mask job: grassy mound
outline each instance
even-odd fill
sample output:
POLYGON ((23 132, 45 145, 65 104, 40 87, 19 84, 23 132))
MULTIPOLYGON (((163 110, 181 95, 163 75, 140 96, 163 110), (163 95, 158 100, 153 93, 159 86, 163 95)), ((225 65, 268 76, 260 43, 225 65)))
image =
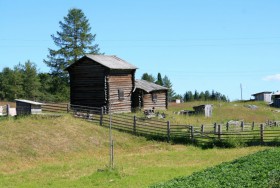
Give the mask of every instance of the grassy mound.
POLYGON ((276 148, 272 149, 263 151, 235 160, 232 162, 223 163, 215 167, 209 168, 203 171, 195 173, 193 175, 186 177, 177 178, 173 180, 153 186, 151 187, 156 188, 187 187, 193 188, 216 187, 256 187, 262 188, 265 187, 280 187, 280 148, 276 148))

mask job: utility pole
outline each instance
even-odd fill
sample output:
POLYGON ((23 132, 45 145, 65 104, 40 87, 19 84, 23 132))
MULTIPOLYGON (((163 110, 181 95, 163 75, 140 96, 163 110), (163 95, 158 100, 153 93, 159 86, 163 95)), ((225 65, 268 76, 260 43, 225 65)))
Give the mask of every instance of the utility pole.
POLYGON ((242 84, 240 84, 241 96, 241 102, 243 100, 243 96, 242 91, 243 87, 242 89, 242 84))
POLYGON ((110 156, 109 165, 110 169, 113 169, 114 167, 114 145, 112 137, 112 120, 111 105, 111 100, 109 103, 109 114, 110 118, 109 125, 109 137, 110 151, 109 149, 110 156))

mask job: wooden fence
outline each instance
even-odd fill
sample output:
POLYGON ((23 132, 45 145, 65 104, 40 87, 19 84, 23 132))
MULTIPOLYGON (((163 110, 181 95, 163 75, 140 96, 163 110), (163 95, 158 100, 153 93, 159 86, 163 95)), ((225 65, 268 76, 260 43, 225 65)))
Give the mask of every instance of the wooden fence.
POLYGON ((45 113, 68 113, 70 109, 70 105, 67 103, 59 103, 61 104, 53 103, 44 103, 44 105, 42 105, 42 112, 45 113))
POLYGON ((111 121, 112 128, 122 131, 128 132, 136 135, 140 135, 168 141, 181 142, 209 142, 216 140, 225 141, 229 139, 237 139, 247 143, 252 142, 266 143, 275 141, 280 142, 280 122, 254 123, 247 123, 241 122, 241 125, 219 124, 216 123, 198 126, 190 125, 176 125, 162 119, 153 119, 142 117, 138 117, 132 114, 112 114, 110 119, 110 114, 105 114, 103 108, 84 107, 84 106, 71 105, 71 111, 74 115, 76 117, 82 118, 99 123, 100 126, 109 127, 111 121))
POLYGON ((280 142, 280 123, 275 121, 270 123, 256 123, 254 122, 250 123, 246 123, 242 122, 241 125, 217 124, 215 123, 212 125, 190 126, 190 140, 199 142, 203 142, 207 141, 212 140, 226 141, 234 139, 247 143, 251 143, 255 142, 264 143, 280 142))

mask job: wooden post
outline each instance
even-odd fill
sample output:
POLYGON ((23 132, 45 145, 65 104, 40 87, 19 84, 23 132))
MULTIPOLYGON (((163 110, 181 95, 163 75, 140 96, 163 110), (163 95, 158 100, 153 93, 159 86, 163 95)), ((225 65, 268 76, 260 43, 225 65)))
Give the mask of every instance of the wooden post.
POLYGON ((190 128, 190 138, 193 143, 194 141, 194 127, 192 126, 188 127, 190 128))
POLYGON ((170 121, 167 121, 167 140, 169 144, 170 141, 170 121))
POLYGON ((134 114, 133 121, 133 133, 136 134, 136 127, 137 119, 135 115, 134 114))
POLYGON ((214 134, 218 133, 217 132, 217 125, 218 124, 214 123, 214 134))
POLYGON ((252 130, 254 130, 255 122, 253 120, 252 125, 252 130))
POLYGON ((6 105, 6 109, 7 117, 8 117, 10 113, 10 105, 8 104, 6 105))
POLYGON ((112 140, 110 150, 110 168, 113 169, 114 169, 114 140, 112 140))
POLYGON ((260 139, 263 144, 264 141, 264 126, 262 123, 260 126, 260 139))
POLYGON ((218 128, 218 138, 220 141, 222 132, 222 127, 219 123, 218 128))
POLYGON ((71 106, 68 102, 67 107, 67 113, 71 112, 70 111, 70 106, 71 106))
POLYGON ((204 125, 202 123, 201 128, 201 134, 205 133, 204 132, 204 125))
POLYGON ((105 108, 101 107, 100 116, 100 126, 104 125, 103 124, 103 119, 104 109, 105 108))
POLYGON ((227 133, 229 130, 229 123, 227 121, 226 128, 227 133))
POLYGON ((241 121, 241 131, 244 131, 244 121, 241 121))

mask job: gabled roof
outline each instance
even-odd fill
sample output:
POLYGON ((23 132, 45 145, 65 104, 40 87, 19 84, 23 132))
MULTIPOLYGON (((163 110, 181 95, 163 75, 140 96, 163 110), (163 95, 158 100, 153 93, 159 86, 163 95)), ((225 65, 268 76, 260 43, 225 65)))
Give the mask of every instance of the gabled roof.
MULTIPOLYGON (((122 59, 114 55, 100 55, 86 54, 86 55, 81 58, 81 59, 86 57, 106 67, 110 69, 123 70, 132 70, 137 69, 137 67, 131 64, 130 64, 122 59)), ((79 60, 75 62, 65 69, 66 70, 67 70, 71 67, 78 62, 79 62, 80 58, 79 60)))
POLYGON ((264 91, 262 92, 261 92, 253 94, 251 95, 253 96, 261 94, 272 94, 272 92, 268 91, 264 91))
POLYGON ((43 105, 43 103, 41 103, 33 101, 21 99, 15 99, 15 101, 20 102, 31 104, 36 105, 43 105))
POLYGON ((137 89, 141 89, 149 93, 149 92, 156 91, 164 90, 168 90, 168 88, 164 87, 154 83, 146 81, 147 80, 135 80, 135 86, 137 89))

